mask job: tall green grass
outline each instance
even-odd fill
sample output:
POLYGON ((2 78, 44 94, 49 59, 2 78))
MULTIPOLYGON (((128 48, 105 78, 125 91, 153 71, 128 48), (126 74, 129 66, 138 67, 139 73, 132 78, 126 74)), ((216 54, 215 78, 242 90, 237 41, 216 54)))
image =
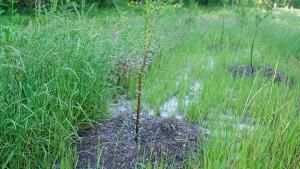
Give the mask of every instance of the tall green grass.
MULTIPOLYGON (((266 21, 258 34, 257 45, 254 54, 254 62, 256 66, 267 65, 276 67, 294 80, 294 86, 290 89, 283 85, 279 85, 268 82, 260 76, 252 83, 246 78, 233 79, 227 70, 229 66, 240 64, 249 65, 250 49, 250 34, 252 30, 251 21, 243 33, 239 50, 233 51, 228 47, 221 51, 208 51, 207 45, 218 41, 221 34, 222 23, 221 16, 226 16, 224 38, 224 46, 233 45, 238 41, 238 26, 233 18, 233 13, 226 9, 211 9, 212 12, 195 9, 184 9, 165 6, 154 30, 154 45, 150 47, 156 55, 161 51, 148 71, 144 81, 144 98, 156 111, 170 97, 178 95, 181 102, 181 108, 187 112, 187 119, 201 124, 212 132, 206 148, 205 168, 297 168, 299 163, 299 113, 299 45, 299 29, 292 25, 297 21, 297 17, 281 11, 275 14, 278 20, 266 21), (246 115, 255 121, 253 132, 239 131, 230 124, 246 115), (202 89, 187 107, 183 103, 184 96, 188 94, 190 86, 197 80, 201 81, 202 89), (221 121, 223 112, 230 110, 234 118, 221 121), (211 70, 208 66, 211 58, 215 59, 215 68, 211 70), (187 80, 177 78, 187 75, 187 80), (180 83, 179 88, 175 87, 178 79, 180 83), (229 133, 223 136, 217 133, 229 133)), ((114 86, 109 79, 115 70, 114 64, 121 58, 127 57, 140 59, 142 55, 141 46, 144 21, 140 7, 132 6, 128 8, 121 7, 120 11, 112 10, 91 11, 91 13, 59 13, 42 15, 38 17, 18 16, 1 17, 0 32, 0 155, 1 168, 49 168, 59 160, 62 168, 73 168, 76 162, 76 151, 72 145, 77 138, 78 130, 85 128, 108 117, 107 106, 122 86, 114 86)), ((130 82, 130 94, 135 96, 136 76, 133 76, 130 82)), ((189 168, 197 168, 204 165, 189 159, 189 168)))
MULTIPOLYGON (((120 6, 120 12, 115 9, 98 11, 94 8, 91 12, 58 13, 54 15, 49 13, 35 17, 18 15, 1 17, 0 32, 0 108, 1 112, 0 121, 0 162, 2 168, 49 168, 57 163, 66 168, 73 168, 76 162, 76 151, 73 144, 77 137, 78 130, 84 129, 108 117, 107 106, 123 86, 116 86, 111 80, 111 76, 118 76, 115 66, 118 60, 128 57, 140 59, 142 55, 141 45, 144 21, 141 7, 131 7, 127 9, 120 6)), ((155 34, 166 34, 167 36, 155 36, 155 46, 151 46, 151 51, 156 55, 159 49, 166 50, 174 46, 174 39, 179 40, 186 32, 179 32, 170 36, 170 30, 184 30, 183 23, 175 23, 177 9, 167 8, 165 12, 170 14, 159 22, 155 34)))
MULTIPOLYGON (((200 28, 208 31, 206 32, 197 31, 189 40, 183 41, 171 50, 162 56, 159 62, 155 63, 145 80, 145 99, 159 115, 159 107, 175 95, 179 100, 179 107, 186 112, 186 118, 210 130, 210 137, 205 149, 205 162, 203 168, 299 168, 300 145, 299 138, 300 121, 299 110, 300 88, 299 78, 300 72, 298 68, 300 63, 297 52, 300 48, 293 42, 298 42, 299 30, 293 26, 293 17, 285 18, 286 25, 270 20, 263 25, 258 35, 258 44, 254 51, 255 66, 262 66, 266 65, 284 73, 290 78, 294 80, 294 84, 291 88, 283 84, 273 84, 272 80, 259 75, 252 80, 246 77, 234 79, 228 70, 230 66, 239 65, 250 65, 250 36, 253 28, 250 22, 242 36, 241 44, 236 51, 235 45, 238 39, 239 28, 232 18, 232 13, 226 10, 222 10, 207 14, 199 12, 201 17, 201 23, 207 23, 200 28), (228 20, 225 29, 225 40, 223 50, 212 51, 208 50, 207 45, 217 42, 221 34, 222 18, 225 14, 228 20), (190 104, 185 105, 184 97, 190 95, 191 89, 196 81, 201 81, 202 89, 196 92, 196 97, 190 96, 190 104), (215 66, 210 66, 212 59, 215 66)), ((188 161, 188 168, 198 168, 202 166, 196 163, 200 160, 188 161)), ((276 18, 287 15, 284 13, 275 14, 276 18)))
POLYGON ((81 22, 74 23, 64 19, 58 19, 44 25, 40 25, 36 23, 29 25, 23 29, 15 29, 11 27, 3 28, 3 36, 1 50, 0 72, 1 76, 1 83, 0 87, 1 103, 0 109, 2 113, 0 129, 1 133, 0 147, 1 155, 1 161, 5 162, 2 168, 34 168, 38 166, 42 168, 46 168, 59 157, 64 157, 65 151, 69 149, 72 143, 72 138, 76 138, 78 127, 82 125, 90 125, 94 121, 98 121, 108 116, 106 112, 107 103, 116 89, 105 81, 112 66, 108 64, 109 57, 98 50, 97 43, 91 36, 93 29, 92 27, 83 27, 81 22))

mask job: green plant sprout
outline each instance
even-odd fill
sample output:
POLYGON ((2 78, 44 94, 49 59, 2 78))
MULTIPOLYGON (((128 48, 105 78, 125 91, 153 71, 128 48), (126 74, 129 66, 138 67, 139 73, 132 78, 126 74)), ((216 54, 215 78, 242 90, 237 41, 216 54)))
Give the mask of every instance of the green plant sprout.
POLYGON ((255 42, 257 34, 259 30, 261 24, 266 18, 272 14, 272 5, 269 3, 265 1, 263 1, 259 8, 255 13, 255 29, 252 37, 251 46, 250 57, 251 75, 251 77, 254 72, 253 71, 253 54, 255 42))

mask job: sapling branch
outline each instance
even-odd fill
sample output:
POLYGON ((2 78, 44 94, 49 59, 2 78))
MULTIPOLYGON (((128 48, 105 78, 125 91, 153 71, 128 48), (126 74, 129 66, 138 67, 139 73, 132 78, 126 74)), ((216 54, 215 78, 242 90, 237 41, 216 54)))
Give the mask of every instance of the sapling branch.
POLYGON ((152 24, 154 17, 154 6, 151 6, 154 4, 150 4, 154 2, 146 1, 145 7, 146 11, 146 19, 144 37, 144 50, 143 61, 140 70, 138 74, 138 89, 137 91, 138 95, 138 99, 136 115, 136 124, 135 128, 136 132, 135 139, 136 143, 139 139, 139 133, 140 123, 139 118, 140 120, 141 105, 142 87, 142 83, 143 75, 148 58, 148 55, 149 53, 152 40, 152 30, 153 26, 152 24))
POLYGON ((222 45, 224 36, 225 26, 225 18, 223 15, 222 20, 222 31, 220 41, 220 48, 222 45))

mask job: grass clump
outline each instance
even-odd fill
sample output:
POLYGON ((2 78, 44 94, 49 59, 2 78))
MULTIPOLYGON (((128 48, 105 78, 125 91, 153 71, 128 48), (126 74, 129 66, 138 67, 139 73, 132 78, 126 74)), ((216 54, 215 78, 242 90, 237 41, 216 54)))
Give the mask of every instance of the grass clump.
POLYGON ((0 151, 1 155, 0 160, 5 162, 2 168, 34 168, 38 167, 45 168, 49 168, 51 164, 60 158, 64 158, 67 150, 71 149, 72 140, 77 136, 78 127, 90 125, 94 121, 98 121, 107 117, 106 108, 112 94, 116 90, 110 84, 106 83, 107 76, 111 67, 108 63, 108 56, 98 50, 96 41, 91 37, 92 27, 82 27, 80 22, 74 23, 64 19, 52 20, 49 24, 29 26, 22 29, 14 29, 6 32, 1 47, 1 54, 0 67, 1 81, 0 88, 1 102, 0 109, 2 113, 1 118, 0 130, 1 134, 0 145, 0 151))

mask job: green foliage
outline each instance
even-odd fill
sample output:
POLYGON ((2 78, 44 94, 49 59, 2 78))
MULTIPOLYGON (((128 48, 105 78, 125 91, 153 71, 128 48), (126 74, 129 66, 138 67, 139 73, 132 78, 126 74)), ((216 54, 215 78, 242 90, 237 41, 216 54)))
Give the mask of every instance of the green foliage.
MULTIPOLYGON (((74 13, 41 15, 35 18, 17 15, 11 16, 1 16, 0 31, 0 162, 1 168, 51 168, 60 159, 61 168, 74 168, 76 161, 76 154, 71 146, 77 138, 78 129, 86 127, 108 116, 106 111, 107 103, 116 92, 115 87, 106 80, 113 69, 113 64, 116 58, 139 58, 143 57, 144 44, 143 33, 147 34, 146 39, 150 39, 149 33, 156 34, 152 38, 156 45, 161 47, 162 55, 145 75, 143 96, 147 102, 157 110, 169 98, 178 94, 180 98, 180 105, 186 113, 189 120, 198 122, 200 120, 211 133, 210 141, 205 147, 206 156, 203 168, 207 169, 222 168, 297 168, 299 164, 299 127, 299 57, 300 49, 299 28, 293 25, 299 24, 299 17, 291 13, 281 11, 276 14, 277 18, 273 23, 265 19, 257 36, 253 59, 255 63, 275 67, 295 79, 295 86, 288 90, 286 86, 270 83, 260 77, 250 86, 246 78, 233 79, 226 69, 233 64, 246 64, 248 59, 244 57, 249 55, 250 36, 253 32, 253 26, 265 15, 257 15, 257 21, 242 9, 237 9, 239 23, 245 22, 243 18, 248 18, 244 25, 245 29, 241 34, 241 43, 239 50, 231 51, 230 45, 236 43, 239 26, 230 22, 234 15, 232 10, 226 10, 210 12, 165 6, 164 13, 156 23, 148 25, 159 28, 152 32, 144 30, 145 21, 139 11, 128 9, 123 13, 125 19, 120 22, 115 10, 102 10, 92 18, 80 15, 80 20, 74 13), (223 15, 227 27, 223 43, 227 50, 212 52, 207 50, 207 44, 217 36, 222 24, 223 15), (235 124, 236 120, 245 117, 253 119, 254 129, 250 132, 234 128, 231 124, 235 124), (200 80, 202 91, 191 96, 191 105, 184 106, 184 97, 195 80, 200 80), (226 121, 216 121, 224 117, 224 109, 233 113, 233 118, 226 121), (175 87, 179 80, 179 88, 175 87), (214 63, 214 68, 208 67, 214 63), (187 75, 187 80, 183 75, 187 75)), ((202 161, 193 157, 189 164, 193 168, 199 168, 193 161, 202 161)), ((136 81, 132 81, 131 87, 136 85, 136 81)), ((132 93, 137 92, 132 88, 132 93)))
MULTIPOLYGON (((115 64, 117 59, 129 58, 138 60, 143 57, 144 45, 143 33, 146 33, 144 28, 145 20, 140 16, 140 12, 131 11, 121 12, 124 17, 120 17, 116 14, 116 10, 104 9, 97 14, 98 17, 78 17, 73 13, 62 13, 42 15, 35 17, 31 17, 19 15, 1 17, 0 32, 0 115, 0 163, 2 168, 51 168, 51 165, 60 160, 62 166, 74 165, 75 157, 70 160, 66 161, 73 153, 71 147, 76 139, 78 130, 88 127, 95 122, 99 122, 108 116, 107 109, 107 103, 112 101, 112 97, 117 94, 117 89, 123 86, 114 86, 110 83, 109 76, 114 73, 115 64)), ((153 32, 147 29, 147 39, 152 38, 154 44, 167 50, 187 35, 184 31, 189 27, 181 22, 176 22, 177 15, 174 10, 166 8, 164 12, 169 15, 162 20, 154 23, 152 17, 149 26, 160 28, 153 32), (165 36, 148 36, 157 33, 165 36), (176 31, 176 39, 171 38, 176 31)), ((156 53, 156 46, 151 46, 151 54, 156 53)))
POLYGON ((294 7, 299 8, 300 8, 300 0, 291 0, 290 4, 294 7))
POLYGON ((248 23, 249 15, 248 17, 249 12, 247 8, 247 6, 240 4, 241 5, 236 5, 234 9, 235 15, 236 18, 241 27, 242 27, 248 23))
MULTIPOLYGON (((145 82, 147 101, 157 111, 172 98, 178 98, 179 111, 183 110, 189 120, 200 123, 202 127, 207 128, 210 132, 209 140, 205 147, 205 163, 200 167, 196 165, 200 158, 189 163, 192 168, 214 169, 219 168, 272 168, 276 169, 287 168, 296 168, 300 165, 299 156, 299 148, 300 144, 297 138, 300 136, 299 111, 300 88, 299 81, 300 77, 299 60, 294 59, 299 55, 293 52, 293 58, 287 58, 291 51, 286 47, 300 42, 300 39, 293 36, 299 34, 300 29, 291 28, 294 23, 293 17, 284 15, 284 24, 276 24, 264 21, 260 29, 263 33, 257 35, 257 41, 256 51, 262 52, 264 57, 253 55, 259 66, 269 65, 292 76, 298 80, 292 88, 288 88, 283 84, 275 84, 258 75, 251 84, 248 77, 237 77, 235 80, 227 70, 230 65, 240 65, 248 63, 249 47, 249 35, 253 30, 251 24, 247 25, 242 37, 242 46, 237 50, 231 50, 230 45, 235 42, 238 29, 236 24, 226 31, 225 38, 233 37, 224 43, 229 46, 225 50, 217 52, 208 51, 205 42, 212 40, 220 28, 224 13, 232 17, 232 10, 227 10, 207 15, 208 20, 212 15, 220 20, 213 22, 208 22, 192 29, 202 29, 204 32, 199 32, 181 42, 171 50, 163 54, 161 61, 154 66, 145 82), (193 84, 200 80, 202 90, 192 94, 193 84), (238 123, 239 119, 245 122, 250 120, 254 127, 247 128, 244 124, 238 123), (186 104, 186 96, 190 97, 189 104, 186 104), (281 38, 276 38, 277 33, 281 38), (209 63, 213 62, 213 66, 209 63)), ((255 23, 254 19, 248 22, 255 23)), ((203 16, 207 13, 199 13, 203 16)), ((300 46, 296 45, 299 51, 300 46)))
POLYGON ((3 9, 3 7, 2 0, 0 0, 0 15, 5 12, 3 9))
MULTIPOLYGON (((1 0, 0 3, 1 8, 5 10, 5 11, 14 12, 18 11, 19 12, 27 12, 31 13, 35 11, 35 12, 39 10, 50 10, 54 13, 57 9, 74 8, 85 8, 85 5, 89 4, 89 6, 93 4, 97 7, 112 7, 114 6, 114 2, 110 0, 1 0)), ((114 0, 116 1, 121 3, 121 1, 119 0, 114 0)))
POLYGON ((276 3, 277 8, 278 7, 284 7, 288 5, 289 7, 292 6, 296 8, 300 8, 300 0, 277 0, 273 2, 276 3))
POLYGON ((105 82, 111 67, 108 63, 108 57, 98 50, 99 47, 91 36, 91 28, 86 26, 81 26, 80 22, 76 24, 63 19, 52 21, 52 23, 44 26, 30 26, 17 29, 10 27, 0 27, 0 75, 1 80, 0 87, 0 109, 1 113, 0 122, 0 131, 1 135, 0 144, 0 162, 6 161, 7 165, 2 168, 51 168, 49 165, 56 160, 57 157, 63 157, 77 135, 78 126, 84 126, 91 125, 91 119, 99 121, 107 116, 106 112, 107 104, 111 97, 114 91, 114 87, 105 82))

